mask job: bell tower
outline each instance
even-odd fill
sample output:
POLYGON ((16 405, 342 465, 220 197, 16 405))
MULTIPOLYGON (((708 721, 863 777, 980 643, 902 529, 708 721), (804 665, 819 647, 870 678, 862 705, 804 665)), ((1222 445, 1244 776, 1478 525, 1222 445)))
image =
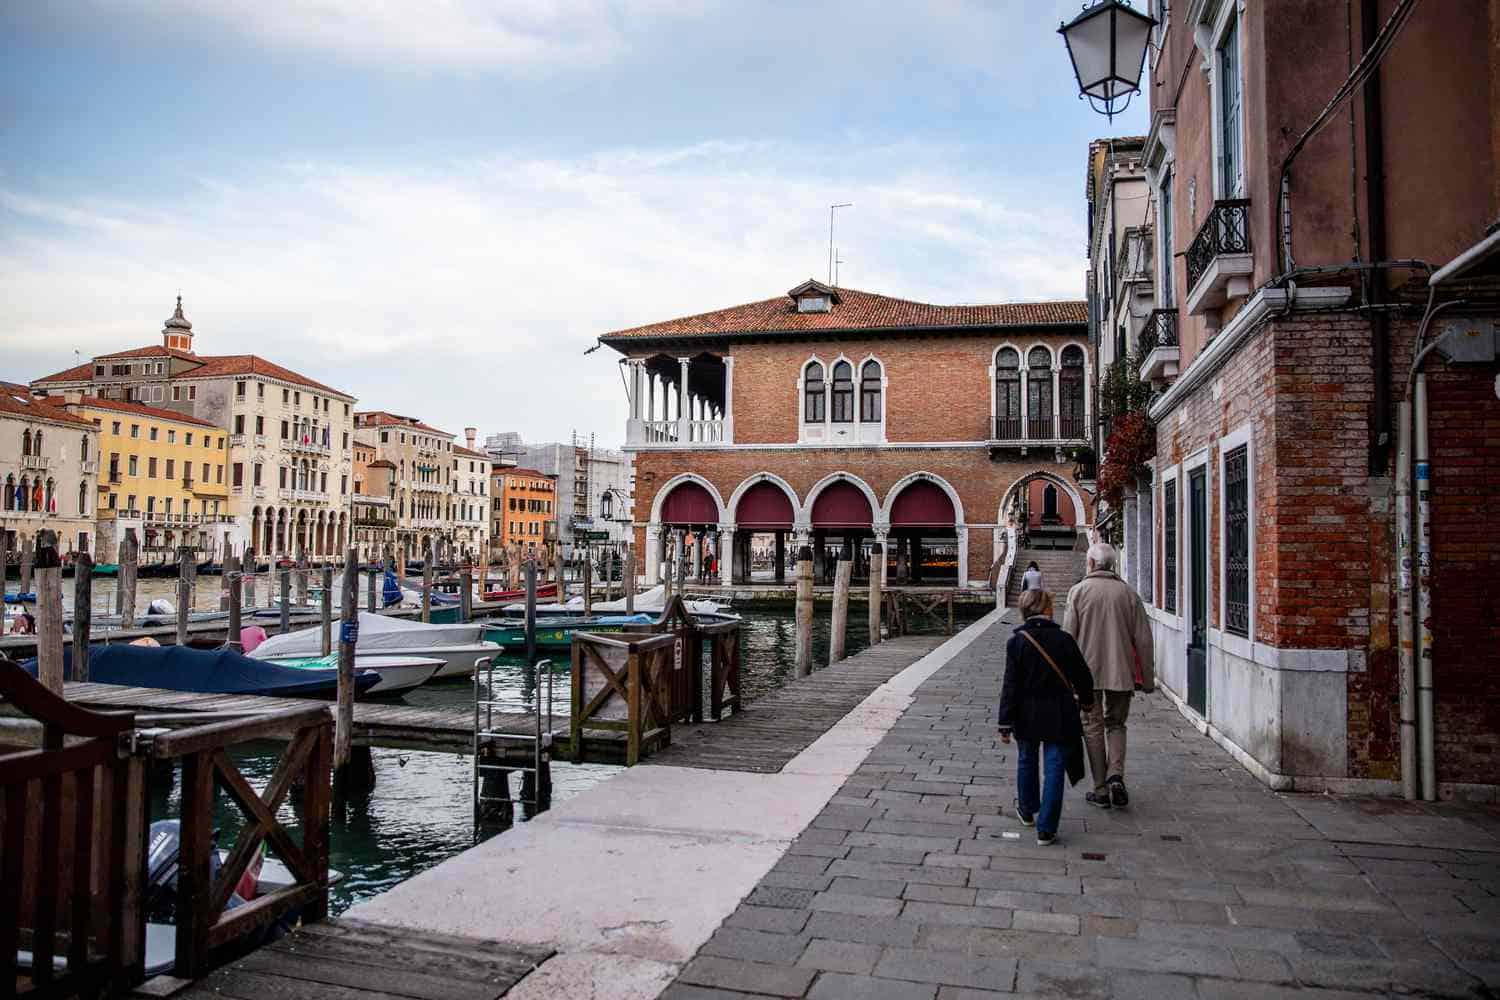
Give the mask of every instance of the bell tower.
POLYGON ((184 315, 182 305, 182 297, 178 295, 173 316, 167 320, 163 329, 163 345, 167 348, 192 353, 192 344, 193 336, 191 323, 184 315))

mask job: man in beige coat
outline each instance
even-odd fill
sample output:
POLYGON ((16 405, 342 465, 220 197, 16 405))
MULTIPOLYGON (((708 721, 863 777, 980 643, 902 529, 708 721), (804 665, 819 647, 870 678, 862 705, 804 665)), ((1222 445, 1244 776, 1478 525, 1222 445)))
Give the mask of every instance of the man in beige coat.
POLYGON ((1124 784, 1126 749, 1126 723, 1134 690, 1154 691, 1154 648, 1149 619, 1140 596, 1116 574, 1117 552, 1110 544, 1100 542, 1088 548, 1086 577, 1070 590, 1063 628, 1074 636, 1094 676, 1096 698, 1084 718, 1084 736, 1095 789, 1084 797, 1089 803, 1101 808, 1124 807, 1130 800, 1124 784))

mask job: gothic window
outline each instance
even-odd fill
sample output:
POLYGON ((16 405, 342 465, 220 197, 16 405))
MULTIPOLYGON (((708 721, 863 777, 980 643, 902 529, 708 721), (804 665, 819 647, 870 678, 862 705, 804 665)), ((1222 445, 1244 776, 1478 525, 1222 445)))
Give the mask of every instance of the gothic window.
POLYGON ((1088 437, 1085 427, 1085 403, 1084 354, 1082 348, 1076 345, 1070 345, 1063 350, 1059 380, 1059 398, 1061 414, 1061 437, 1072 440, 1088 437))
POLYGON ((1016 440, 1022 438, 1021 423, 1021 392, 1019 362, 1019 354, 1015 349, 1006 347, 996 354, 995 375, 996 382, 995 389, 996 404, 994 437, 998 440, 1016 440))
POLYGON ((24 429, 22 437, 22 456, 28 456, 32 455, 32 437, 29 429, 24 429))
POLYGON ((815 361, 808 364, 804 373, 804 422, 809 423, 823 423, 826 418, 826 398, 823 366, 815 361))
POLYGON ((854 390, 852 366, 848 362, 840 361, 835 364, 832 369, 830 414, 832 423, 849 423, 854 421, 854 390))
POLYGON ((860 421, 867 423, 879 423, 882 418, 881 396, 882 392, 882 377, 880 365, 872 359, 864 363, 861 370, 860 403, 860 421))
POLYGON ((1053 416, 1053 395, 1054 391, 1050 352, 1045 347, 1037 346, 1028 353, 1027 389, 1028 417, 1028 437, 1034 439, 1050 439, 1054 437, 1053 416))

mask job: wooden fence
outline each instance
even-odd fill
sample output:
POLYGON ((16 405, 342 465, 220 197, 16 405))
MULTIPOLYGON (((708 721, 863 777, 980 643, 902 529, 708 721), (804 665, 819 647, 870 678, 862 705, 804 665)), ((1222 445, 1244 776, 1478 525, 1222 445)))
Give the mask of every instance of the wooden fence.
POLYGON ((0 755, 0 817, 0 981, 6 989, 46 997, 126 990, 141 978, 144 962, 143 874, 145 859, 146 802, 143 761, 132 753, 133 714, 85 711, 52 694, 16 664, 0 661, 0 693, 8 703, 41 724, 41 747, 0 755), (29 968, 23 970, 20 951, 29 952, 29 968))

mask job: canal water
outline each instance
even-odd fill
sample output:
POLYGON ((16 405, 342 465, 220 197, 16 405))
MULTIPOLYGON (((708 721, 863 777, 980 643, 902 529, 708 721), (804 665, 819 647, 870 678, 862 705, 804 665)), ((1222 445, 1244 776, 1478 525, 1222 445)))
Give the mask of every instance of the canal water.
MULTIPOLYGON (((377 748, 372 751, 377 786, 369 798, 335 819, 331 835, 330 865, 344 876, 331 893, 331 911, 338 913, 466 849, 474 843, 471 764, 468 756, 377 748)), ((754 605, 743 606, 742 688, 751 701, 785 684, 795 673, 795 647, 792 605, 754 605)), ((616 766, 552 762, 554 805, 578 795, 619 771, 616 766)), ((504 657, 495 673, 495 698, 529 707, 535 694, 535 676, 518 657, 504 657)), ((274 770, 282 746, 275 744, 250 744, 231 755, 253 786, 263 788, 274 770)), ((415 706, 472 706, 473 688, 468 681, 451 681, 419 688, 405 696, 404 703, 415 706)), ((228 850, 243 819, 223 792, 215 816, 221 847, 228 850)), ((814 619, 814 658, 818 668, 827 665, 830 621, 828 605, 819 604, 814 619)), ((851 654, 868 646, 867 618, 863 604, 852 606, 846 643, 851 654)), ((566 713, 569 687, 568 664, 559 661, 553 673, 554 705, 566 713)), ((180 790, 175 783, 169 792, 153 802, 153 818, 179 816, 180 790)), ((939 634, 947 628, 945 608, 934 618, 913 617, 913 631, 939 634)), ((986 609, 973 605, 955 607, 956 630, 980 618, 986 609)), ((296 803, 287 802, 280 810, 281 821, 296 827, 296 803)), ((545 699, 544 674, 540 686, 545 699)))

